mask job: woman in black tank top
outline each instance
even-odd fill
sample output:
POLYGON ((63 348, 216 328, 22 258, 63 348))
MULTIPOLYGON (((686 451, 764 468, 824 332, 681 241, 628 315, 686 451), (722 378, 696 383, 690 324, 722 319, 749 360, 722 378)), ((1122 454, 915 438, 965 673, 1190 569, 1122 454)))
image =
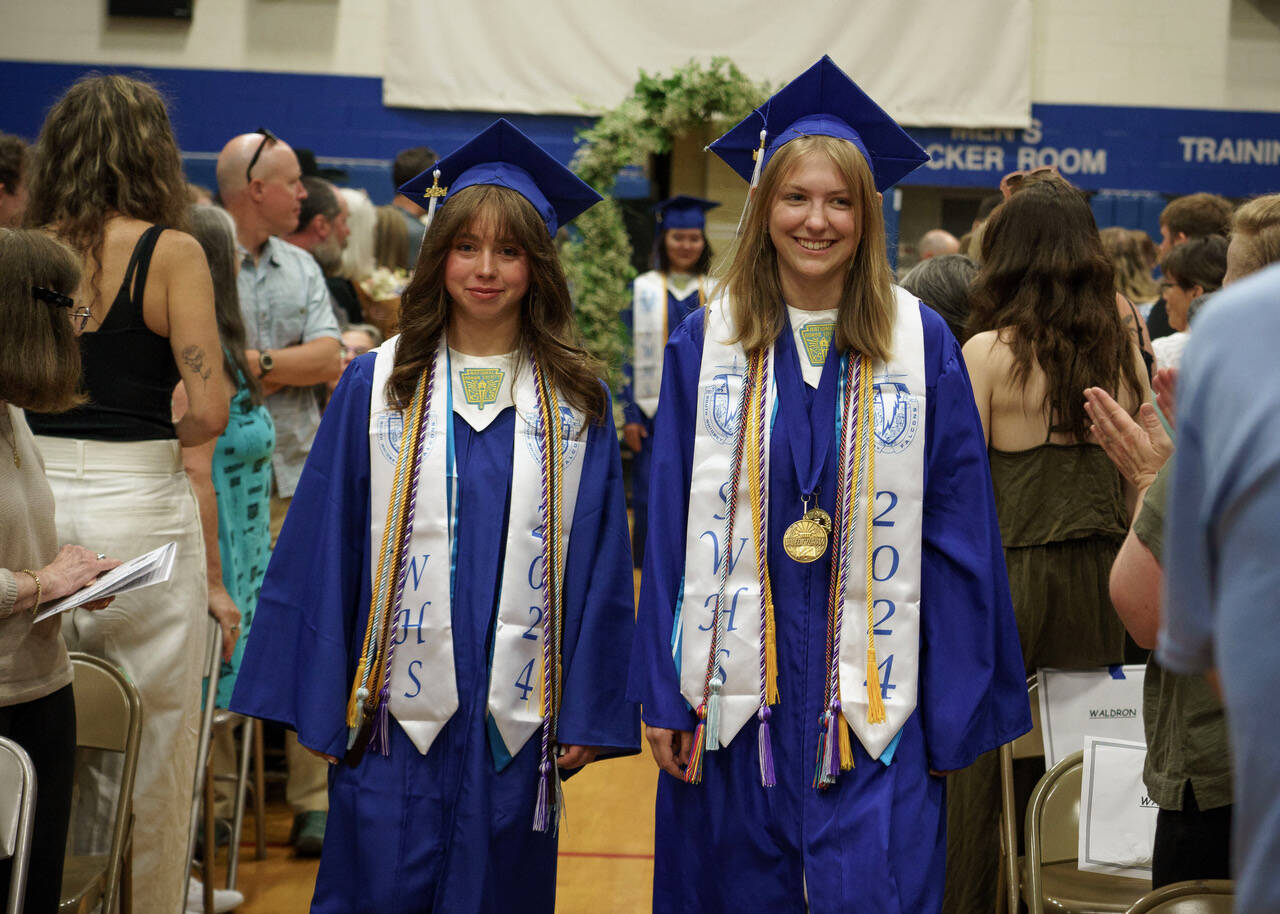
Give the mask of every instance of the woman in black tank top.
MULTIPOLYGON (((86 269, 76 300, 92 310, 81 336, 83 405, 63 414, 30 416, 54 495, 59 539, 128 559, 173 541, 177 549, 170 581, 126 594, 103 612, 69 611, 62 621, 68 647, 92 653, 123 669, 138 688, 143 707, 142 745, 135 784, 135 814, 148 826, 135 832, 133 903, 135 910, 179 910, 187 891, 189 826, 207 618, 204 546, 195 502, 182 463, 180 445, 196 445, 216 437, 227 422, 229 397, 215 321, 211 279, 201 247, 186 232, 186 194, 179 155, 162 98, 151 86, 122 76, 92 76, 77 82, 51 109, 39 138, 26 219, 60 237, 83 257, 86 269), (180 380, 190 407, 175 424, 170 401, 180 380)), ((82 829, 92 817, 92 790, 81 789, 85 809, 72 812, 82 829)))

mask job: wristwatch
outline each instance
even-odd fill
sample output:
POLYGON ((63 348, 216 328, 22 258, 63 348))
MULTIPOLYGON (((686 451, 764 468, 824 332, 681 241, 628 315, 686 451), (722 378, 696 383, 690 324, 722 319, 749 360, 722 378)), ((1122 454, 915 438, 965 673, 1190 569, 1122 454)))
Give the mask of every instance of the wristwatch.
POLYGON ((258 355, 258 363, 260 371, 260 377, 265 377, 274 367, 274 360, 270 352, 265 350, 261 350, 258 355))

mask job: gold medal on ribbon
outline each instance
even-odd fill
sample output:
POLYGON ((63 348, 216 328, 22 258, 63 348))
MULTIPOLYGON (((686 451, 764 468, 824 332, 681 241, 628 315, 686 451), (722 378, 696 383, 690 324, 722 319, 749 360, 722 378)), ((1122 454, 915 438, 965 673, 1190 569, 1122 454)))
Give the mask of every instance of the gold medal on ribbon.
POLYGON ((789 557, 800 563, 811 563, 820 558, 826 551, 829 537, 828 531, 817 521, 810 519, 808 511, 805 516, 789 525, 783 536, 783 548, 789 557))
POLYGON ((830 515, 824 510, 818 507, 809 510, 803 515, 803 519, 812 521, 822 527, 829 536, 832 529, 832 521, 830 515))

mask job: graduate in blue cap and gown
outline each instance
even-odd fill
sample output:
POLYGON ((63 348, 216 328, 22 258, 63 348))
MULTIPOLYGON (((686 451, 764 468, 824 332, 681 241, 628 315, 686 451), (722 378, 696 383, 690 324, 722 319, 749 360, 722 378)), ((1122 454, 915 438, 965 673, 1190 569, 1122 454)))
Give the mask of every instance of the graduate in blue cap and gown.
POLYGON ((638 709, 625 698, 616 671, 629 654, 634 626, 630 547, 610 397, 577 337, 566 282, 551 240, 557 228, 599 199, 594 192, 507 122, 501 120, 401 189, 434 214, 401 310, 401 334, 350 364, 330 401, 268 571, 231 707, 296 729, 301 744, 331 759, 330 813, 311 910, 325 912, 553 911, 561 775, 597 758, 635 753, 639 742, 638 709))
POLYGON ((658 232, 654 244, 654 269, 638 276, 631 286, 632 307, 622 313, 632 341, 631 356, 623 367, 627 382, 620 396, 624 415, 623 441, 633 454, 632 469, 633 550, 635 567, 642 567, 644 551, 651 455, 649 441, 658 404, 665 346, 670 335, 691 311, 704 306, 710 295, 708 277, 713 253, 705 233, 706 212, 721 204, 689 195, 678 195, 653 205, 658 232))
POLYGON ((738 246, 714 300, 676 329, 666 350, 660 409, 654 427, 649 529, 629 694, 642 702, 646 733, 659 766, 653 910, 660 912, 934 912, 940 905, 945 870, 945 773, 1030 729, 1030 715, 980 422, 958 344, 939 315, 892 283, 878 194, 925 161, 926 154, 832 62, 824 57, 711 147, 753 186, 738 246))

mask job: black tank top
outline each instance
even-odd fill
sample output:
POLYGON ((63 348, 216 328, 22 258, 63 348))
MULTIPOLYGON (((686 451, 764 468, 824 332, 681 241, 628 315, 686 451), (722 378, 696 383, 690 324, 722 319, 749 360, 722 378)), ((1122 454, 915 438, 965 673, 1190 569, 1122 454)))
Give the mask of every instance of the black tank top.
POLYGON ((180 378, 169 340, 152 332, 143 320, 143 298, 151 259, 158 238, 165 226, 148 227, 135 245, 123 282, 101 326, 96 331, 83 333, 78 337, 82 356, 83 388, 90 400, 84 405, 60 414, 28 414, 28 421, 35 434, 69 438, 116 441, 132 441, 176 438, 171 405, 172 393, 180 378))

